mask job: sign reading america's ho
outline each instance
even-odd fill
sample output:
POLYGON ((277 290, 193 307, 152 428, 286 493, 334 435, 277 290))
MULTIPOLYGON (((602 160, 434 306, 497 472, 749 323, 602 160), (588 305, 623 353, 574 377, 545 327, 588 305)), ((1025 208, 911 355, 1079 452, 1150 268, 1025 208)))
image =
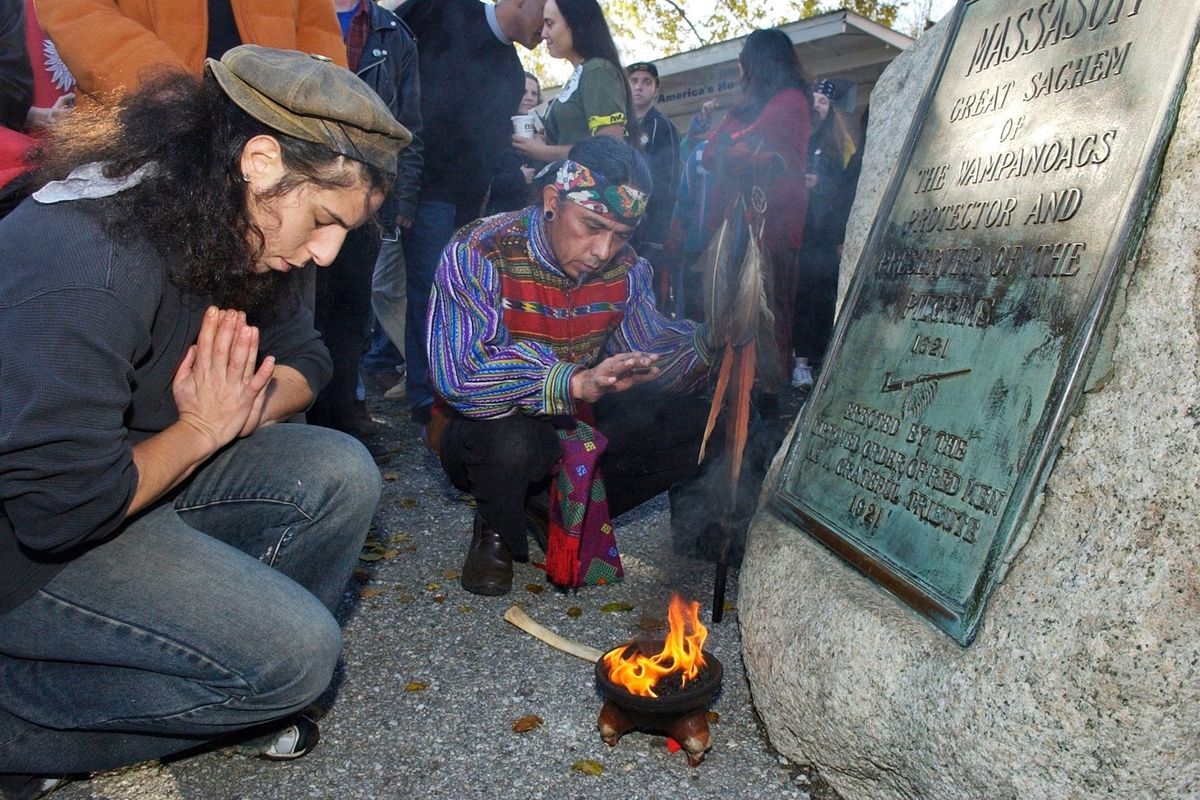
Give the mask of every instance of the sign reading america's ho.
POLYGON ((772 505, 866 574, 922 613, 965 646, 974 638, 987 600, 1019 547, 1023 523, 1053 461, 1064 426, 1078 398, 1120 270, 1135 249, 1195 45, 1200 8, 1193 0, 975 0, 959 5, 945 51, 856 271, 820 381, 806 405, 772 505))

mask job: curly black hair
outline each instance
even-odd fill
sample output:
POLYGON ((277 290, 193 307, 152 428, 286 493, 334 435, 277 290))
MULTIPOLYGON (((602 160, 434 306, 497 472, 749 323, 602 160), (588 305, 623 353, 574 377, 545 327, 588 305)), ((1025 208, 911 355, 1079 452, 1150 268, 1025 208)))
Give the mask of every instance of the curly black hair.
POLYGON ((253 119, 230 101, 211 77, 198 78, 173 70, 156 76, 116 105, 79 109, 56 126, 46 141, 34 153, 35 171, 26 185, 30 188, 66 177, 73 169, 90 162, 101 162, 105 176, 120 179, 149 164, 154 166, 137 185, 114 195, 106 206, 106 224, 115 239, 147 241, 173 268, 171 279, 190 293, 225 307, 237 307, 260 318, 283 302, 295 304, 295 296, 283 286, 291 283, 283 272, 257 273, 254 268, 265 239, 248 212, 249 191, 241 175, 241 154, 246 143, 255 136, 267 134, 279 141, 286 175, 258 199, 277 198, 308 182, 324 189, 363 186, 386 193, 392 178, 369 164, 349 159, 324 146, 286 136, 253 119))

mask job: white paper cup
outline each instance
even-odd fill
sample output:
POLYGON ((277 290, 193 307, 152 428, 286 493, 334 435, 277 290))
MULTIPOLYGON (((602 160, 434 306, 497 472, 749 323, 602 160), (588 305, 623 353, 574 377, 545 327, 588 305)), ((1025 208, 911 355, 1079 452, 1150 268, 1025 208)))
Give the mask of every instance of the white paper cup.
POLYGON ((524 114, 511 116, 513 127, 514 135, 524 138, 531 138, 535 135, 536 129, 536 117, 532 114, 524 114))

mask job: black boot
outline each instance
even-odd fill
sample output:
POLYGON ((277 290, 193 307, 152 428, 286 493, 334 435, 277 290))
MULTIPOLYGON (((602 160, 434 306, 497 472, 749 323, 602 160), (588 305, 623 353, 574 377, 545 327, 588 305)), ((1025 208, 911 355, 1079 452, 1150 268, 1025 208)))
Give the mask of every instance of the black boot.
POLYGON ((470 546, 462 571, 460 582, 465 590, 480 595, 495 596, 507 594, 511 589, 513 574, 513 562, 511 552, 498 533, 484 523, 480 515, 476 512, 473 528, 473 535, 470 546))

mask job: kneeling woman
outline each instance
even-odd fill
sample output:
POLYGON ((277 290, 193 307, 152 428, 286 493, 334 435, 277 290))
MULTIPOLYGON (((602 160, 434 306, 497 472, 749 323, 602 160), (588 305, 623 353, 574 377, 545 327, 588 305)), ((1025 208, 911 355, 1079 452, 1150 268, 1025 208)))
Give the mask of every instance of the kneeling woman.
POLYGON ((0 789, 12 792, 42 776, 99 770, 181 751, 231 733, 262 726, 267 755, 300 756, 316 737, 313 724, 297 715, 327 688, 341 646, 333 614, 379 500, 379 474, 362 445, 331 430, 281 423, 307 406, 330 373, 329 358, 285 273, 330 264, 349 230, 367 221, 379 207, 409 135, 374 93, 350 72, 309 56, 247 45, 208 62, 203 81, 179 73, 161 77, 116 108, 64 123, 40 160, 33 193, 0 224, 0 467, 0 789))

